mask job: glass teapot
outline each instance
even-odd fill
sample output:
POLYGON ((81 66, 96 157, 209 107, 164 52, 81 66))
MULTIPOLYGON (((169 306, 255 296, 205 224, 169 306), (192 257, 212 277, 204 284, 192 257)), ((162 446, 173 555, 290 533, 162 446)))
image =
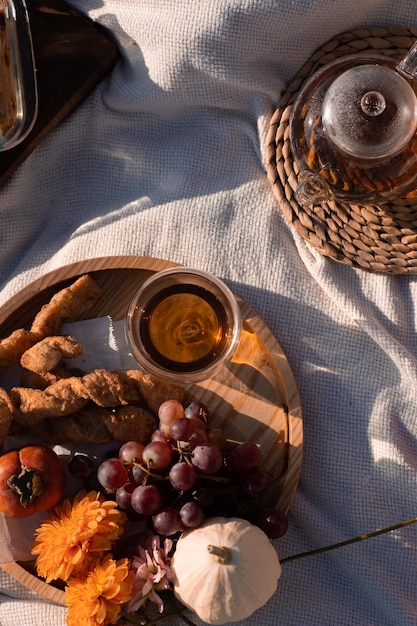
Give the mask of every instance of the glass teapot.
POLYGON ((369 54, 357 54, 343 57, 327 65, 312 76, 301 90, 292 108, 290 120, 290 139, 293 155, 301 170, 301 181, 296 193, 298 201, 305 206, 310 206, 326 200, 335 199, 362 204, 382 203, 407 194, 417 186, 417 41, 402 61, 398 62, 390 58, 369 54))

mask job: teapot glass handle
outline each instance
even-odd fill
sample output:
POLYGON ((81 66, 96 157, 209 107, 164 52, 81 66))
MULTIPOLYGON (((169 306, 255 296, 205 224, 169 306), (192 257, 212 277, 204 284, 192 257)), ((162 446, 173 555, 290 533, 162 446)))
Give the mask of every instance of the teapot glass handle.
POLYGON ((319 175, 308 172, 303 172, 304 175, 301 182, 298 186, 295 193, 295 198, 300 205, 306 208, 314 207, 315 204, 319 204, 324 201, 331 200, 333 196, 333 193, 327 184, 319 175))
POLYGON ((396 67, 397 71, 401 74, 407 78, 413 79, 417 77, 417 42, 415 42, 409 50, 406 56, 400 61, 396 67))

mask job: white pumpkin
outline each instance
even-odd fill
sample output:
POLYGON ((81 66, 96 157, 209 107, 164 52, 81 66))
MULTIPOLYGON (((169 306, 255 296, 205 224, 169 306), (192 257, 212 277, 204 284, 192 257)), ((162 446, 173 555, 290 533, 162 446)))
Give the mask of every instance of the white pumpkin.
POLYGON ((174 591, 179 600, 208 624, 219 625, 245 619, 269 600, 276 590, 281 568, 277 554, 270 540, 262 530, 246 521, 238 518, 215 517, 208 520, 199 527, 185 532, 178 540, 171 564, 174 575, 174 591))

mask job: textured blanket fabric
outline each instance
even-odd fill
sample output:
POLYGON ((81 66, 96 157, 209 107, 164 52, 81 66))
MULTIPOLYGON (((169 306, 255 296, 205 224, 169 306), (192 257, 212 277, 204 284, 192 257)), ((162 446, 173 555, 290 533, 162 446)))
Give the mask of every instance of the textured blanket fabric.
MULTIPOLYGON (((417 27, 416 3, 411 0, 163 0, 72 0, 73 5, 109 30, 121 51, 120 62, 92 93, 37 149, 0 192, 0 304, 41 274, 74 261, 106 255, 149 255, 211 271, 223 279, 260 314, 283 345, 297 380, 303 409, 305 449, 301 480, 291 511, 289 532, 275 544, 281 558, 393 524, 417 514, 417 338, 416 331, 417 277, 365 273, 323 258, 294 233, 281 214, 266 177, 264 143, 270 119, 281 93, 315 49, 336 34, 352 28, 382 26, 417 27)), ((335 551, 284 564, 278 591, 266 606, 244 622, 246 626, 410 626, 417 624, 417 526, 410 527, 335 551)), ((65 609, 41 601, 0 572, 0 626, 60 626, 65 624, 65 609)))

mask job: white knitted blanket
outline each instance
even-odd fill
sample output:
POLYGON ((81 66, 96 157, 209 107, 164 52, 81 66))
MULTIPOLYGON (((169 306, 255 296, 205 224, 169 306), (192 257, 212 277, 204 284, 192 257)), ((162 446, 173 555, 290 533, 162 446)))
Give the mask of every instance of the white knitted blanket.
MULTIPOLYGON (((264 144, 269 122, 280 95, 314 50, 336 34, 353 28, 383 26, 417 27, 416 3, 409 0, 179 0, 72 0, 73 5, 110 30, 121 51, 121 61, 93 92, 36 150, 0 192, 0 304, 40 274, 78 260, 108 255, 148 255, 207 270, 219 276, 256 310, 276 335, 292 366, 302 401, 305 445, 302 475, 289 518, 289 532, 275 544, 281 558, 315 548, 404 520, 417 514, 417 342, 416 333, 417 277, 366 273, 323 258, 293 231, 284 220, 265 175, 264 144)), ((417 526, 410 527, 322 555, 285 563, 277 592, 267 605, 241 624, 256 626, 416 626, 417 526)), ((60 626, 65 624, 65 609, 40 600, 0 572, 0 626, 60 626)))

